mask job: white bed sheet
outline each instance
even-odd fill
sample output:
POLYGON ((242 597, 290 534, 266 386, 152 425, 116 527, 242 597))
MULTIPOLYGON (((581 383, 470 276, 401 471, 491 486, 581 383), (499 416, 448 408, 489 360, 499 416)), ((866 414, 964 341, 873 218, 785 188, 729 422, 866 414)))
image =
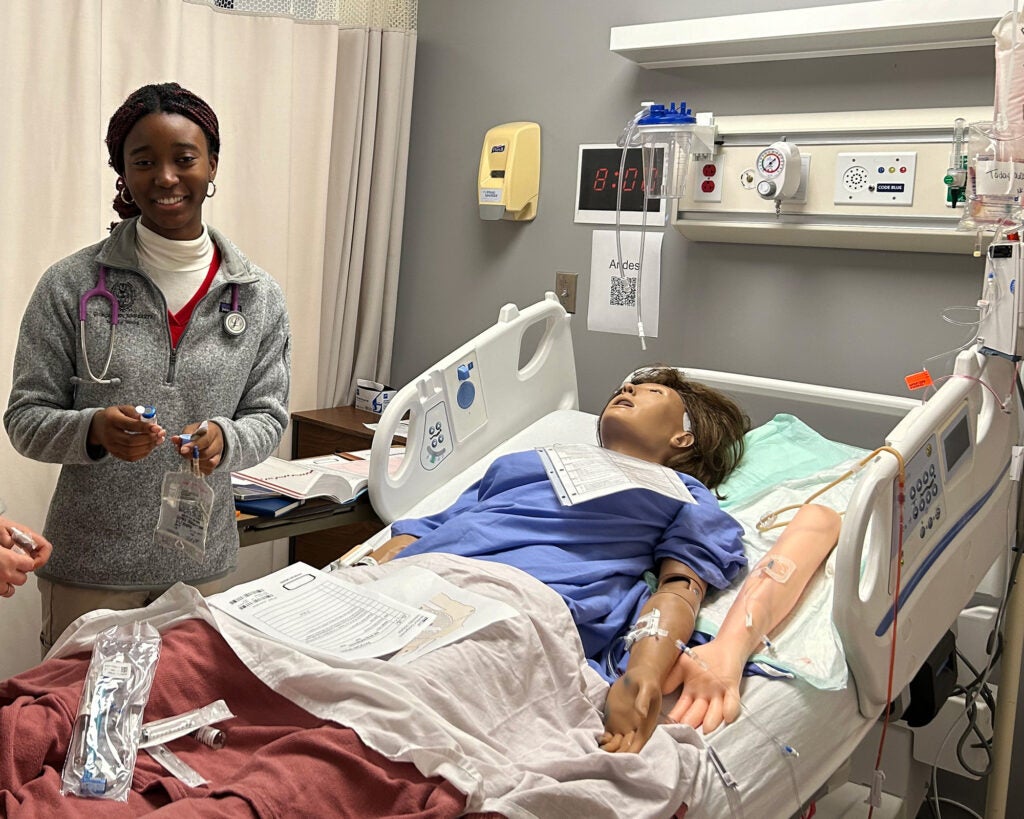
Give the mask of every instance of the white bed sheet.
MULTIPOLYGON (((411 762, 424 774, 442 776, 468 796, 467 811, 495 811, 512 819, 547 819, 554 816, 585 816, 591 819, 661 819, 672 816, 681 804, 697 802, 704 754, 698 733, 682 725, 658 731, 641 754, 608 754, 597 749, 606 684, 585 662, 570 614, 557 594, 516 568, 443 554, 410 557, 406 561, 432 570, 454 584, 511 604, 521 614, 485 627, 471 638, 447 645, 401 666, 374 659, 323 662, 264 636, 207 605, 195 590, 179 583, 147 608, 123 612, 97 611, 82 617, 53 649, 57 657, 89 649, 100 631, 122 622, 148 621, 161 631, 191 616, 202 619, 216 628, 247 667, 268 686, 311 713, 353 728, 365 744, 392 759, 411 762)), ((397 565, 348 569, 347 578, 359 582, 391 571, 397 565)), ((231 692, 225 691, 224 699, 231 707, 231 692)))
MULTIPOLYGON (((741 689, 745 712, 733 725, 721 727, 707 738, 739 785, 735 790, 726 788, 703 752, 697 764, 683 774, 691 779, 693 798, 689 805, 688 819, 740 816, 784 817, 796 814, 800 805, 814 795, 836 770, 844 764, 876 721, 861 716, 852 682, 843 690, 823 691, 799 680, 769 680, 757 677, 746 677, 741 689), (800 756, 787 758, 769 735, 795 748, 800 756)), ((597 443, 597 416, 573 410, 561 410, 549 414, 496 448, 492 456, 554 443, 597 443)), ((446 508, 470 485, 482 476, 492 457, 473 465, 412 508, 404 517, 416 517, 446 508)), ((389 537, 390 527, 375 537, 374 543, 382 543, 389 537)), ((666 699, 664 714, 671 706, 675 697, 666 699)), ((666 732, 678 730, 678 726, 665 727, 666 732)))

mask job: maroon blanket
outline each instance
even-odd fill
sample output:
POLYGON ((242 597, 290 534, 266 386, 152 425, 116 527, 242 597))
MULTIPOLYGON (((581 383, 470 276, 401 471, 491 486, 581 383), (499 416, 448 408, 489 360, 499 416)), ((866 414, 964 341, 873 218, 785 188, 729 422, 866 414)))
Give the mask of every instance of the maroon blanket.
POLYGON ((423 777, 411 764, 394 762, 365 747, 353 730, 316 718, 271 690, 244 667, 217 632, 200 620, 190 620, 164 633, 160 660, 144 719, 150 721, 188 711, 223 698, 237 717, 217 725, 227 733, 227 747, 215 751, 185 736, 167 746, 211 783, 197 788, 188 787, 169 774, 145 752, 140 750, 128 803, 60 796, 61 774, 90 655, 51 660, 0 684, 0 814, 6 817, 126 817, 157 811, 161 816, 356 817, 452 817, 461 814, 466 798, 444 779, 423 777))

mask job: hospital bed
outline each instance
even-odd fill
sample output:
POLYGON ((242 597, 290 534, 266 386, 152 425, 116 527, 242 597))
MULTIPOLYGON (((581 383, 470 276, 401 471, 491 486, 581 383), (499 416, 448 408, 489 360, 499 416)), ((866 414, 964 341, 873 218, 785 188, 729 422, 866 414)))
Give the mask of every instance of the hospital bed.
MULTIPOLYGON (((848 510, 838 548, 818 579, 852 675, 847 687, 817 687, 805 681, 745 680, 742 717, 706 738, 684 726, 661 726, 640 755, 610 755, 595 749, 605 684, 583 660, 568 611, 559 596, 514 568, 445 555, 422 555, 379 567, 328 568, 355 582, 378 579, 408 563, 511 606, 521 614, 401 667, 380 660, 329 661, 277 643, 211 607, 189 588, 178 585, 145 610, 90 613, 60 638, 47 662, 0 687, 0 765, 34 745, 10 710, 26 697, 65 698, 52 717, 47 764, 58 768, 67 744, 67 708, 75 708, 76 672, 98 633, 113 624, 147 620, 165 633, 165 677, 158 672, 148 709, 180 709, 193 691, 254 700, 240 703, 241 724, 230 723, 228 753, 266 776, 273 756, 264 746, 234 747, 250 734, 261 738, 269 728, 254 725, 261 711, 275 728, 293 705, 304 730, 330 737, 303 759, 331 760, 331 769, 285 786, 276 778, 269 798, 316 799, 321 816, 359 799, 361 778, 380 772, 370 788, 429 787, 421 815, 450 816, 457 806, 511 816, 672 816, 683 803, 693 817, 793 816, 830 781, 841 781, 850 755, 876 723, 889 698, 889 658, 897 578, 900 584, 897 643, 891 690, 900 692, 1006 547, 1013 530, 1015 494, 1008 476, 1011 447, 1016 439, 1016 410, 1000 408, 1016 377, 1011 363, 966 353, 957 360, 958 378, 952 378, 923 406, 900 399, 700 372, 698 378, 734 389, 809 393, 812 401, 873 408, 904 416, 887 441, 904 459, 907 491, 902 567, 893 546, 900 516, 896 497, 897 459, 887 451, 874 456, 837 495, 821 498, 848 510), (341 753, 338 726, 350 726, 362 751, 341 753)), ((370 496, 377 513, 386 521, 445 507, 502 452, 555 443, 594 442, 597 418, 578 409, 569 319, 553 296, 522 310, 507 304, 495 324, 398 391, 382 418, 371 459, 370 496), (407 455, 394 473, 381 469, 386 443, 408 414, 407 455)), ((779 490, 798 497, 863 457, 866 451, 825 440, 793 419, 775 419, 748 435, 749 461, 725 487, 730 510, 751 530, 751 519, 780 504, 779 490)), ((53 768, 24 786, 53 807, 53 768)), ((135 778, 153 792, 159 768, 141 753, 135 778)), ((197 769, 214 764, 202 748, 182 748, 181 755, 197 769)), ((2 781, 0 804, 15 805, 17 799, 2 781)))
MULTIPOLYGON (((1011 452, 1018 438, 1014 363, 968 350, 957 357, 955 372, 926 402, 812 385, 686 369, 691 377, 738 394, 770 395, 794 403, 806 402, 901 416, 885 442, 889 449, 867 462, 837 509, 846 511, 839 544, 825 571, 835 574, 831 613, 852 679, 844 690, 821 690, 806 683, 747 678, 743 691, 745 714, 735 723, 715 733, 709 740, 737 786, 729 788, 707 755, 700 755, 689 816, 788 816, 826 787, 844 780, 850 757, 875 724, 890 700, 904 690, 984 579, 994 598, 1002 594, 1003 568, 1015 532, 1017 488, 1010 475, 1011 452), (786 756, 779 748, 779 739, 799 750, 799 757, 786 756), (904 504, 899 502, 902 469, 904 504)), ((596 417, 578 411, 569 318, 551 293, 543 302, 519 311, 513 304, 502 307, 496 324, 430 368, 396 395, 383 415, 371 463, 386 463, 386 446, 401 419, 409 420, 408 449, 401 468, 393 472, 371 467, 369 494, 376 512, 386 521, 443 509, 502 452, 552 444, 595 441, 596 417)), ((791 474, 769 470, 768 483, 789 477, 800 492, 815 486, 813 468, 829 465, 818 460, 791 474)), ((759 490, 768 500, 750 502, 754 515, 771 509, 763 481, 759 490)), ((903 794, 911 804, 923 795, 917 782, 917 793, 903 794)), ((789 451, 784 459, 798 465, 801 456, 789 451)), ((751 499, 733 496, 733 508, 751 499)), ((748 460, 759 454, 748 446, 748 460)), ((768 444, 779 436, 763 435, 768 444)))

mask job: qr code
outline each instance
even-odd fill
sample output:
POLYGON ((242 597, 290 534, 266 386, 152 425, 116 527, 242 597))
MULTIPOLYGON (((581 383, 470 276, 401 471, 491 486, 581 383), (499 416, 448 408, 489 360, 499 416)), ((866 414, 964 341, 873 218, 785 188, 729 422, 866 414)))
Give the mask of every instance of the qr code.
POLYGON ((632 307, 636 305, 636 285, 637 279, 634 277, 624 277, 615 275, 610 278, 611 284, 609 299, 610 306, 617 306, 632 307))

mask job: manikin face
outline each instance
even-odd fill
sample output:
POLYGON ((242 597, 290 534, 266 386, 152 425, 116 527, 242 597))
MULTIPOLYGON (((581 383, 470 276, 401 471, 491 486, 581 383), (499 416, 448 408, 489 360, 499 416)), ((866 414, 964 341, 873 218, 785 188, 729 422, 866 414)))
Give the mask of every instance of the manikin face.
POLYGON ((135 124, 127 136, 124 145, 125 180, 131 196, 141 211, 141 223, 163 237, 174 240, 198 239, 202 231, 202 207, 207 194, 208 184, 216 175, 217 157, 208 153, 206 137, 198 124, 179 114, 159 112, 146 115, 135 124))
POLYGON ((653 383, 637 384, 625 384, 606 406, 599 421, 602 442, 605 447, 630 455, 663 464, 681 449, 693 444, 693 435, 683 429, 684 401, 676 391, 666 386, 653 383))

